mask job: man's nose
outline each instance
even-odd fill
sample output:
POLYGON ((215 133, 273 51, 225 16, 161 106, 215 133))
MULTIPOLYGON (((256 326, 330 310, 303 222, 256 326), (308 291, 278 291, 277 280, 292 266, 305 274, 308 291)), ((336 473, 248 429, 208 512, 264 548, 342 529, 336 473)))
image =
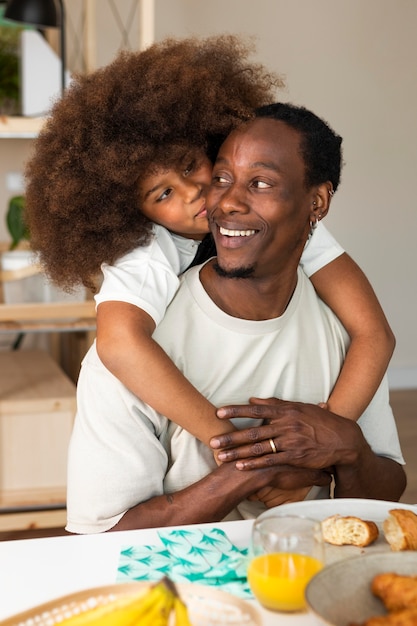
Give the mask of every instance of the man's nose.
POLYGON ((243 212, 248 212, 249 208, 244 191, 237 185, 232 185, 225 189, 218 201, 217 205, 224 213, 243 212))

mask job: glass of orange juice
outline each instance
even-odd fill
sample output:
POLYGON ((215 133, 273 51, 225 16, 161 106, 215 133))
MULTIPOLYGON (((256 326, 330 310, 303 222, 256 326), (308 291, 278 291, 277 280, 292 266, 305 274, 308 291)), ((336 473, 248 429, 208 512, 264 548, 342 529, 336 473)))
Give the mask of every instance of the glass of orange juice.
POLYGON ((269 515, 255 520, 252 533, 250 558, 247 575, 250 587, 257 600, 267 609, 278 611, 301 611, 306 608, 305 595, 305 588, 312 577, 324 566, 324 549, 320 522, 305 517, 278 515, 269 515))

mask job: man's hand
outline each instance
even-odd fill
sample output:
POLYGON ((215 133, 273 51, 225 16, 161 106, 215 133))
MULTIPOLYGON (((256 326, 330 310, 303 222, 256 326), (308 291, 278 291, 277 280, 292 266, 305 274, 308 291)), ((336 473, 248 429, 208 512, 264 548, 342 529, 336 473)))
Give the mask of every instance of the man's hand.
POLYGON ((177 492, 156 496, 129 509, 111 530, 122 530, 184 524, 192 524, 218 522, 225 518, 234 508, 247 498, 256 498, 256 494, 264 494, 271 504, 271 499, 266 495, 271 487, 286 491, 288 495, 287 500, 296 498, 292 490, 296 490, 301 498, 301 489, 310 488, 315 485, 328 485, 331 479, 330 475, 323 470, 313 469, 304 469, 285 466, 272 466, 250 472, 239 472, 233 464, 224 463, 200 480, 177 492))
POLYGON ((335 465, 353 465, 363 450, 368 446, 358 425, 352 421, 334 414, 316 405, 284 401, 273 398, 265 399, 251 398, 249 405, 234 405, 221 408, 217 413, 220 418, 250 417, 264 420, 264 425, 216 437, 211 440, 210 444, 213 449, 222 449, 218 454, 218 459, 222 462, 237 461, 236 465, 237 469, 249 470, 277 465, 289 465, 293 467, 306 468, 327 469, 335 465))

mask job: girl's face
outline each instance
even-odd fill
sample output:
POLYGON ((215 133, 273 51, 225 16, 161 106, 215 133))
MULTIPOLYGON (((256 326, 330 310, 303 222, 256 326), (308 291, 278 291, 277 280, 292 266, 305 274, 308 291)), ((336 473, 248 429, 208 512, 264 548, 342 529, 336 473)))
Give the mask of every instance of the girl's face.
POLYGON ((205 155, 190 159, 190 163, 183 164, 177 168, 168 170, 160 169, 151 173, 143 178, 139 187, 139 200, 142 213, 154 222, 165 227, 172 232, 187 238, 202 239, 209 230, 205 203, 207 190, 211 182, 212 164, 205 155))

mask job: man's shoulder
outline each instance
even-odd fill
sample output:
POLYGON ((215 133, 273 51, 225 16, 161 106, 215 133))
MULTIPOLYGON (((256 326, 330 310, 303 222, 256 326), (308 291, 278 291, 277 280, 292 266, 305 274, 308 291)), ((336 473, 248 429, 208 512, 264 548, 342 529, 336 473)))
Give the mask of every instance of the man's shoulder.
POLYGON ((183 285, 193 291, 198 288, 202 288, 202 285, 200 277, 200 272, 205 263, 194 266, 184 272, 180 277, 180 286, 183 285))

